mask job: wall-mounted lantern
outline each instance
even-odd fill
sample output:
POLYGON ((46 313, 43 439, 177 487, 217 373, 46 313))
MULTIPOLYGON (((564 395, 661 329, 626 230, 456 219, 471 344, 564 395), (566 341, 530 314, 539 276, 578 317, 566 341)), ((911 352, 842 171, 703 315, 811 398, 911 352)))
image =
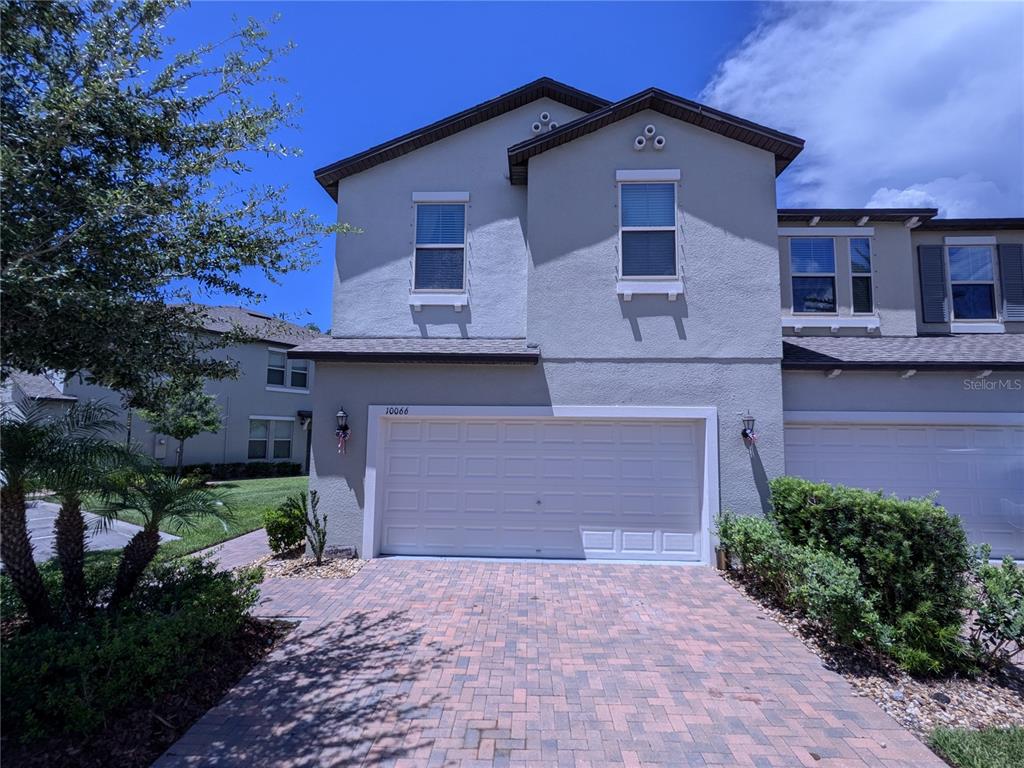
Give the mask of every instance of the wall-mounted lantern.
POLYGON ((745 414, 741 414, 742 428, 741 435, 748 447, 756 442, 756 434, 754 431, 755 419, 748 409, 745 414))
POLYGON ((351 430, 348 423, 348 415, 342 407, 336 414, 337 427, 336 434, 338 441, 338 453, 347 453, 347 442, 351 435, 351 430))

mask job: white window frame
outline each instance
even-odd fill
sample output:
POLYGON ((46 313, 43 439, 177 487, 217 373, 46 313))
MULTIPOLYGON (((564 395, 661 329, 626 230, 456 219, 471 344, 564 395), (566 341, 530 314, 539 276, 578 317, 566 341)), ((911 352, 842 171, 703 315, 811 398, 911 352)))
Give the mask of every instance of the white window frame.
POLYGON ((946 275, 946 288, 949 299, 949 312, 951 321, 960 324, 984 324, 1001 323, 1001 313, 999 287, 998 261, 995 244, 988 242, 980 242, 976 240, 968 242, 948 242, 953 238, 947 238, 947 242, 943 245, 946 275), (985 248, 989 251, 992 268, 992 280, 953 280, 950 259, 950 248, 985 248), (954 283, 965 285, 992 285, 993 315, 987 318, 956 318, 953 290, 954 283))
POLYGON ((808 234, 797 236, 790 236, 787 245, 787 254, 790 276, 791 309, 793 316, 806 317, 826 317, 837 316, 839 312, 838 285, 836 250, 836 238, 832 236, 816 234, 808 234), (793 267, 791 245, 795 239, 830 239, 833 244, 833 269, 831 273, 820 272, 816 273, 794 272, 793 267), (831 277, 833 284, 833 291, 835 310, 831 312, 817 312, 797 311, 795 305, 795 293, 793 279, 798 278, 814 278, 831 277))
POLYGON ((850 274, 850 302, 851 314, 855 316, 865 316, 874 315, 876 311, 874 283, 873 279, 874 271, 874 255, 872 238, 861 235, 856 237, 852 236, 847 238, 848 250, 848 266, 850 274), (867 241, 869 252, 869 273, 858 273, 853 271, 853 258, 852 243, 854 239, 862 239, 867 241), (871 300, 871 309, 867 311, 857 311, 855 304, 855 293, 853 288, 855 279, 865 279, 869 279, 871 300))
MULTIPOLYGON (((414 193, 413 197, 414 203, 412 207, 413 221, 412 287, 410 293, 422 296, 439 295, 461 295, 467 292, 468 252, 468 193, 463 200, 460 193, 439 193, 432 195, 421 193, 414 193), (463 242, 454 244, 419 244, 417 226, 419 204, 438 205, 461 205, 464 210, 464 219, 463 242), (458 288, 437 288, 429 289, 416 287, 416 265, 417 253, 419 249, 430 250, 442 250, 461 249, 463 254, 462 277, 462 286, 458 288)), ((445 300, 445 304, 451 303, 445 300)))
MULTIPOLYGON (((678 233, 678 181, 658 177, 656 172, 651 172, 650 177, 644 178, 640 176, 623 178, 623 172, 617 175, 618 217, 618 250, 619 256, 618 281, 636 281, 675 282, 680 281, 678 250, 679 246, 678 233), (673 245, 674 271, 672 275, 624 275, 623 262, 624 253, 623 232, 642 232, 644 231, 669 231, 673 233, 673 245), (638 227, 627 227, 622 224, 623 213, 622 190, 625 186, 638 184, 658 184, 671 185, 673 192, 673 222, 672 226, 638 227)), ((639 294, 643 290, 636 290, 639 294)))
POLYGON ((264 377, 266 386, 270 387, 285 388, 289 380, 288 373, 288 368, 287 349, 269 347, 267 350, 267 361, 266 370, 268 375, 264 377), (278 370, 282 371, 282 384, 279 385, 270 383, 268 377, 271 370, 278 370), (271 356, 276 353, 284 356, 284 366, 282 367, 271 365, 271 356))
POLYGON ((284 385, 265 384, 265 390, 272 392, 282 392, 298 394, 308 394, 311 390, 313 378, 314 365, 311 360, 303 358, 302 361, 306 363, 307 383, 305 387, 296 387, 291 385, 291 376, 294 369, 294 364, 299 360, 294 360, 287 357, 288 348, 280 348, 268 347, 268 362, 267 369, 272 368, 269 364, 269 354, 273 352, 285 354, 284 385))
POLYGON ((280 416, 250 415, 248 419, 247 454, 247 461, 291 461, 294 450, 294 417, 280 416), (273 427, 273 422, 289 422, 293 423, 291 435, 288 439, 289 445, 289 455, 285 457, 273 457, 274 443, 279 440, 274 436, 273 427), (267 426, 267 436, 264 441, 265 447, 265 457, 249 457, 249 444, 255 441, 251 436, 251 427, 253 422, 265 422, 267 426))

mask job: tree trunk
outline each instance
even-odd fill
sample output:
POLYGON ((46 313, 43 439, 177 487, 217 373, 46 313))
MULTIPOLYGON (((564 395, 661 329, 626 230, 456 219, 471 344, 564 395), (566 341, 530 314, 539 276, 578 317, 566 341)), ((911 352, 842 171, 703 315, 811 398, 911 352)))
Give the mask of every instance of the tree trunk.
POLYGON ((157 528, 151 528, 147 527, 135 534, 124 549, 115 579, 115 583, 110 602, 111 608, 116 608, 131 594, 148 564, 152 561, 156 554, 159 546, 159 532, 157 528))
POLYGON ((16 591, 24 604, 29 618, 36 625, 51 623, 53 616, 47 592, 33 557, 32 545, 28 535, 26 516, 26 504, 24 488, 17 484, 0 487, 0 557, 16 591))
POLYGON ((84 569, 86 526, 79 498, 72 497, 64 500, 54 525, 56 554, 63 578, 64 603, 69 619, 74 620, 84 612, 87 604, 87 594, 84 569))
POLYGON ((182 475, 183 465, 183 461, 184 439, 179 439, 178 443, 177 458, 176 478, 180 479, 182 475))

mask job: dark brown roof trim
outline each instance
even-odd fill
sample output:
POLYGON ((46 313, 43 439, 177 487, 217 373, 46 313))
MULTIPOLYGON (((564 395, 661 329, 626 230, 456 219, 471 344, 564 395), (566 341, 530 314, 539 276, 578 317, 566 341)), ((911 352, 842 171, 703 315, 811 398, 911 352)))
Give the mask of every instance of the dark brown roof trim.
POLYGON ((822 371, 839 369, 848 370, 904 371, 911 369, 922 371, 955 371, 978 370, 1024 371, 1024 362, 958 361, 931 361, 927 362, 917 361, 886 361, 882 362, 860 361, 851 362, 838 360, 824 361, 787 361, 783 358, 782 367, 787 370, 813 370, 822 371))
POLYGON ((603 107, 547 133, 512 146, 508 150, 510 179, 513 184, 527 184, 528 159, 536 155, 567 143, 644 110, 651 109, 666 115, 773 153, 776 158, 776 174, 781 173, 800 152, 804 145, 803 139, 783 133, 655 88, 650 88, 620 101, 603 107))
POLYGON ((537 80, 451 116, 316 170, 313 175, 332 197, 337 200, 337 185, 339 180, 401 156, 490 119, 518 108, 538 99, 546 97, 583 112, 591 112, 610 104, 607 100, 543 76, 537 80))
POLYGON ((962 231, 967 230, 1024 230, 1024 217, 1010 217, 1008 218, 971 218, 949 219, 934 219, 922 223, 919 229, 928 230, 962 231))
POLYGON ((783 222, 806 222, 813 217, 820 217, 820 222, 838 222, 855 221, 865 216, 869 217, 869 222, 901 222, 917 216, 922 222, 921 227, 925 226, 924 222, 938 214, 938 210, 934 208, 779 208, 778 213, 778 221, 783 222))
POLYGON ((426 352, 422 353, 408 352, 351 352, 331 351, 305 352, 289 350, 288 357, 325 361, 367 363, 392 363, 477 364, 538 364, 540 357, 539 352, 508 353, 464 353, 454 352, 450 353, 426 352))

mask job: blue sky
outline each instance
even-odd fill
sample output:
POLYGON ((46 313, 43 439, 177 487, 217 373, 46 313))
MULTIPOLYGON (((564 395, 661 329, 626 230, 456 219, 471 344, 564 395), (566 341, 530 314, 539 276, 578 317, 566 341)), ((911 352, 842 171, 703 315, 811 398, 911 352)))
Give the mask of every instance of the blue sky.
MULTIPOLYGON (((613 100, 653 85, 807 138, 808 150, 780 180, 780 203, 796 205, 938 204, 947 215, 1024 215, 1022 196, 1024 60, 1019 34, 1024 22, 1024 5, 946 4, 870 4, 640 3, 414 3, 200 2, 173 15, 167 30, 179 50, 226 36, 238 19, 281 17, 271 28, 274 42, 294 41, 296 49, 274 66, 287 83, 275 86, 281 97, 300 100, 300 130, 279 137, 305 153, 294 160, 255 160, 252 182, 287 184, 289 204, 334 220, 334 204, 311 176, 314 169, 546 75, 613 100), (971 105, 986 109, 986 119, 963 125, 971 105)), ((332 242, 323 241, 320 263, 308 272, 287 274, 277 287, 253 277, 252 284, 268 295, 261 309, 329 327, 332 242)))

